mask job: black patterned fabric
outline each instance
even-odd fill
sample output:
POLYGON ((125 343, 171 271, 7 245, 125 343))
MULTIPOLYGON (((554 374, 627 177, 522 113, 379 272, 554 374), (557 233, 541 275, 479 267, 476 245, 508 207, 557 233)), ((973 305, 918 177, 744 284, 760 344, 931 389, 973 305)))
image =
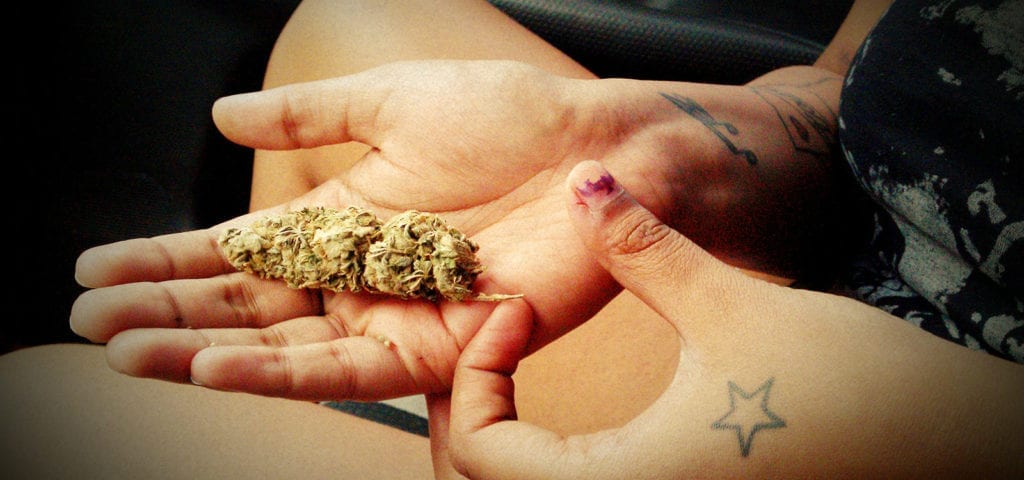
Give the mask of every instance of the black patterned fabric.
POLYGON ((1024 100, 1024 0, 999 1, 983 0, 897 0, 863 44, 846 79, 840 111, 840 136, 844 155, 863 189, 877 201, 874 237, 844 280, 848 292, 944 338, 1024 364, 1024 100))

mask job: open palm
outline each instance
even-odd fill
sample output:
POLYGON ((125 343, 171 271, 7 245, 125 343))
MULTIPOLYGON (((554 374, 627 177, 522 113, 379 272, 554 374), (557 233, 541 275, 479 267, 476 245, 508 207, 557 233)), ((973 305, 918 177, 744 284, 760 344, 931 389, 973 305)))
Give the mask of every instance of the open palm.
MULTIPOLYGON (((303 399, 373 399, 449 390, 458 356, 493 308, 493 303, 407 301, 377 295, 294 290, 279 282, 233 271, 215 241, 223 227, 251 222, 256 216, 312 205, 335 207, 361 204, 384 218, 405 208, 437 212, 481 245, 479 256, 486 269, 474 288, 485 293, 522 293, 533 312, 535 349, 587 319, 618 291, 615 282, 587 255, 569 223, 561 198, 565 174, 583 158, 604 158, 624 183, 649 173, 659 158, 644 147, 642 123, 625 112, 609 113, 600 82, 561 79, 520 64, 504 62, 431 62, 394 64, 356 75, 223 99, 214 109, 215 120, 228 139, 259 149, 305 148, 355 140, 375 148, 350 170, 288 204, 242 217, 210 229, 118 243, 87 251, 79 260, 77 277, 84 286, 99 287, 82 295, 72 311, 72 326, 85 337, 108 344, 108 357, 113 368, 135 375, 196 382, 211 387, 303 399), (647 172, 633 167, 644 157, 647 172)), ((653 192, 647 200, 659 204, 653 192)))

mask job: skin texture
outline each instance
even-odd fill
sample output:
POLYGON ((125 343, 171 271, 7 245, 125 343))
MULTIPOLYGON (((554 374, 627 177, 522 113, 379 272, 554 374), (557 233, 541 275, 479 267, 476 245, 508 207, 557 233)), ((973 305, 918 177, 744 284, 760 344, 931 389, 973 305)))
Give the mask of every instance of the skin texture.
POLYGON ((745 276, 705 252, 643 208, 596 162, 583 162, 569 174, 565 196, 572 222, 588 247, 617 280, 671 323, 680 339, 679 365, 672 382, 651 407, 621 428, 567 437, 516 419, 511 373, 526 352, 529 336, 528 310, 513 302, 499 307, 465 350, 456 369, 448 437, 451 459, 457 471, 470 478, 642 478, 743 477, 916 478, 1013 477, 1024 467, 1020 458, 1022 417, 1007 399, 1024 393, 1021 366, 967 350, 931 336, 872 307, 838 296, 785 288, 745 276), (978 408, 995 409, 975 422, 957 422, 959 415, 978 408), (950 461, 950 451, 973 459, 967 464, 950 461), (898 361, 881 369, 879 362, 888 357, 898 361))
MULTIPOLYGON (((282 35, 268 69, 266 91, 218 100, 212 115, 226 138, 257 149, 252 215, 206 230, 109 245, 83 253, 76 272, 80 284, 94 288, 80 297, 72 310, 72 327, 83 336, 103 344, 109 365, 123 373, 230 391, 243 410, 247 393, 298 400, 379 399, 422 393, 429 397, 434 472, 440 477, 519 478, 619 474, 624 477, 735 476, 922 476, 959 471, 947 461, 970 457, 994 475, 1023 468, 1005 459, 1021 448, 1021 420, 1000 398, 1020 398, 1021 367, 943 343, 877 310, 846 299, 781 287, 737 273, 736 266, 786 276, 800 272, 794 257, 812 247, 835 194, 829 187, 833 167, 823 160, 847 61, 886 3, 862 1, 817 65, 780 69, 744 87, 586 78, 588 73, 479 1, 450 10, 431 4, 355 3, 344 14, 319 1, 304 3, 282 35), (484 292, 523 292, 525 299, 493 304, 414 303, 374 296, 299 291, 232 270, 215 244, 222 228, 304 205, 344 206, 362 205, 382 216, 409 208, 438 211, 481 244, 480 259, 489 267, 476 286, 484 292), (796 150, 780 120, 780 94, 796 95, 815 107, 816 116, 800 117, 821 140, 796 150), (417 19, 428 11, 438 15, 464 14, 485 27, 470 37, 431 35, 417 19), (757 431, 731 413, 738 404, 769 419, 757 431), (374 50, 357 33, 403 32, 396 43, 374 41, 374 50), (566 409, 544 416, 538 398, 563 396, 566 409), (968 400, 992 416, 958 424, 968 400), (579 353, 597 350, 605 358, 572 370, 579 353), (613 185, 601 204, 580 199, 587 181, 591 195, 613 185), (604 422, 570 417, 612 411, 604 422), (392 62, 412 56, 446 60, 392 62), (509 422, 513 408, 527 424, 509 422), (951 445, 965 456, 944 455, 951 445)), ((125 395, 151 384, 119 383, 105 376, 63 375, 54 380, 70 391, 85 379, 125 395)), ((224 426, 213 438, 230 442, 236 434, 223 410, 196 407, 190 421, 224 426)), ((301 410, 278 399, 275 421, 294 426, 335 412, 301 410)), ((170 388, 146 407, 190 401, 197 388, 160 383, 170 388)), ((362 478, 386 474, 337 451, 323 466, 365 467, 362 478)), ((30 358, 74 362, 67 352, 43 349, 30 358)), ((389 442, 387 432, 355 430, 364 442, 389 442)), ((121 421, 109 436, 128 439, 140 434, 121 421)), ((246 470, 252 461, 231 454, 216 460, 246 470)), ((15 403, 20 410, 47 402, 30 396, 15 403)), ((296 446, 274 454, 304 459, 296 446)), ((348 420, 330 420, 340 430, 348 420)))
MULTIPOLYGON (((522 292, 533 310, 536 324, 531 350, 544 346, 598 312, 619 290, 575 236, 559 198, 565 174, 582 158, 604 158, 646 203, 700 238, 713 238, 722 230, 736 235, 707 247, 742 266, 758 255, 772 253, 760 221, 777 223, 790 217, 738 215, 753 198, 768 197, 756 208, 780 207, 805 195, 819 196, 801 186, 817 184, 826 171, 816 159, 793 163, 780 156, 785 144, 760 148, 760 172, 749 174, 749 165, 718 145, 720 137, 657 93, 669 88, 688 91, 725 117, 759 95, 746 88, 640 82, 570 80, 511 62, 417 62, 392 64, 356 75, 221 99, 214 107, 214 119, 228 138, 259 148, 296 148, 356 140, 380 146, 339 177, 327 181, 296 201, 206 230, 126 242, 89 251, 79 259, 78 280, 88 287, 107 287, 85 293, 75 305, 71 322, 77 332, 95 341, 106 343, 113 367, 127 373, 184 381, 190 378, 207 386, 306 399, 341 398, 371 399, 447 390, 456 357, 494 306, 485 304, 411 303, 384 297, 304 291, 233 271, 214 242, 224 227, 302 205, 363 205, 383 216, 392 214, 398 198, 404 207, 444 213, 448 222, 480 243, 479 258, 488 269, 475 287, 483 293, 522 292), (414 154, 404 149, 440 129, 434 124, 456 128, 445 137, 467 139, 445 149, 414 154), (434 105, 451 86, 463 84, 455 91, 473 91, 442 110, 434 105), (380 335, 403 347, 394 354, 369 340, 380 335), (605 107, 610 101, 637 107, 609 116, 605 107), (496 137, 494 128, 524 118, 530 119, 496 137), (678 169, 680 151, 664 145, 679 146, 687 156, 688 169, 678 169), (529 90, 507 97, 508 85, 530 85, 529 90), (573 285, 571 295, 552 289, 548 285, 573 285), (702 202, 677 202, 680 190, 702 202), (471 118, 467 128, 450 122, 450 117, 471 118), (543 149, 519 147, 543 137, 543 149), (138 327, 184 327, 188 330, 155 330, 138 327)), ((770 128, 747 112, 735 124, 749 125, 758 139, 770 128)), ((775 75, 781 81, 810 70, 804 68, 775 75)), ((760 115, 775 118, 776 112, 762 102, 760 115)))

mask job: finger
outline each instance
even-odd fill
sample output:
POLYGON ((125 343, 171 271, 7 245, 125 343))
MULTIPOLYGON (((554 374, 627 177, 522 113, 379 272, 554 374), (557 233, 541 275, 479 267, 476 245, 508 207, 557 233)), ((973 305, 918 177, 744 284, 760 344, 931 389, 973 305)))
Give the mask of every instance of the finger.
POLYGON ((383 98, 374 94, 381 90, 362 81, 365 73, 351 76, 289 85, 261 91, 224 97, 214 103, 212 113, 215 124, 225 137, 237 143, 258 149, 277 150, 308 148, 354 140, 363 141, 369 140, 362 133, 372 124, 383 98))
POLYGON ((202 350, 192 359, 191 376, 194 383, 216 389, 311 401, 350 399, 368 401, 402 396, 442 389, 439 384, 418 383, 415 375, 395 350, 378 339, 362 336, 355 336, 328 342, 280 348, 272 347, 216 346, 202 350))
POLYGON ((163 235, 150 238, 132 239, 94 247, 83 251, 75 264, 75 280, 84 287, 94 288, 134 282, 159 281, 174 279, 211 277, 222 273, 235 271, 223 253, 218 241, 221 232, 232 225, 249 223, 261 215, 267 215, 282 210, 283 206, 242 216, 208 229, 163 235))
POLYGON ((119 332, 134 328, 198 328, 231 327, 260 328, 289 318, 318 314, 323 306, 317 291, 292 289, 279 282, 239 272, 211 278, 167 281, 158 283, 133 283, 85 291, 72 306, 70 322, 72 330, 91 341, 103 343, 119 332))
POLYGON ((525 354, 531 331, 531 321, 528 308, 520 300, 511 300, 498 305, 462 353, 456 368, 452 402, 457 413, 453 419, 461 433, 473 432, 502 420, 511 420, 516 418, 513 396, 514 385, 511 379, 519 361, 525 354))
POLYGON ((597 161, 585 161, 576 166, 568 176, 570 218, 588 249, 619 283, 669 320, 681 318, 692 312, 708 312, 724 308, 744 277, 662 222, 640 204, 597 161))
POLYGON ((429 429, 429 438, 431 449, 431 456, 433 464, 435 479, 444 480, 465 479, 452 465, 449 450, 449 430, 451 397, 450 393, 426 394, 429 429))
POLYGON ((456 371, 452 394, 448 452, 456 469, 468 478, 554 478, 562 459, 556 458, 553 452, 562 452, 561 439, 556 434, 516 420, 512 374, 526 351, 531 331, 530 311, 520 301, 509 301, 498 306, 461 355, 456 371))
POLYGON ((108 365, 116 371, 136 377, 153 378, 183 383, 191 380, 191 363, 196 354, 209 347, 230 345, 283 347, 331 341, 348 336, 344 327, 328 317, 313 316, 297 318, 260 329, 232 328, 202 329, 166 329, 144 328, 128 330, 112 337, 105 349, 108 365))
POLYGON ((194 278, 211 276, 233 270, 222 254, 216 242, 218 234, 209 229, 150 238, 131 239, 91 248, 83 252, 76 262, 75 277, 80 285, 91 288, 141 281, 159 281, 174 278, 194 278))

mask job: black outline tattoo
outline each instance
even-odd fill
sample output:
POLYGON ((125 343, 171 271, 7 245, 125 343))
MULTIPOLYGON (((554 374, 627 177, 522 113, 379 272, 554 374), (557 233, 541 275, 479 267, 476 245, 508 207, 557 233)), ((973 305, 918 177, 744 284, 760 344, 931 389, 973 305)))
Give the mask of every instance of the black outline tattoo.
POLYGON ((726 132, 734 136, 739 134, 739 130, 735 126, 730 123, 717 121, 708 111, 701 106, 693 99, 676 95, 661 93, 662 96, 671 102, 678 108, 697 120, 719 137, 724 144, 733 154, 743 156, 749 165, 753 166, 758 163, 758 158, 750 149, 741 149, 717 127, 724 127, 726 132))
MULTIPOLYGON (((811 89, 826 83, 840 81, 835 78, 823 78, 816 81, 793 85, 783 84, 750 86, 750 90, 757 95, 774 110, 795 151, 807 154, 824 161, 828 160, 835 144, 838 115, 819 94, 811 89)), ((732 137, 740 135, 739 129, 733 124, 716 120, 713 116, 694 99, 675 94, 661 93, 661 95, 714 133, 734 155, 743 156, 749 165, 753 166, 757 164, 759 159, 751 149, 740 148, 732 137)))
POLYGON ((809 89, 815 86, 838 80, 830 78, 825 78, 817 81, 798 85, 760 85, 749 88, 775 110, 780 122, 784 126, 795 151, 809 154, 823 160, 827 159, 836 140, 835 126, 837 122, 837 115, 819 95, 809 89))
POLYGON ((738 438, 742 456, 747 457, 750 452, 754 435, 761 430, 782 428, 786 427, 786 422, 768 409, 769 394, 775 378, 769 378, 756 390, 749 394, 733 382, 729 380, 730 411, 710 425, 712 429, 721 430, 734 429, 738 438), (760 395, 760 411, 769 421, 762 421, 747 425, 740 423, 728 423, 727 420, 739 409, 749 409, 754 407, 748 406, 760 395), (738 405, 737 397, 741 398, 743 402, 738 405))

